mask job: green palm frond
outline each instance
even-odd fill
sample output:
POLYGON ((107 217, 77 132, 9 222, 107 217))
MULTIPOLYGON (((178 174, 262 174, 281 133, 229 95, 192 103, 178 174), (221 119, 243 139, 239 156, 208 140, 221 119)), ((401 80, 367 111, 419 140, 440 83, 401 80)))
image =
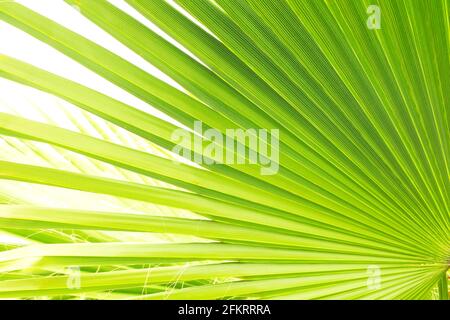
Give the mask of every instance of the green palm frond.
MULTIPOLYGON (((168 82, 161 79, 99 44, 14 1, 0 1, 0 19, 34 37, 147 104, 148 110, 120 101, 88 86, 0 53, 0 77, 23 90, 35 90, 49 99, 35 99, 30 106, 0 102, 0 230, 17 242, 0 246, 0 298, 192 299, 447 299, 450 250, 450 94, 450 7, 448 1, 380 0, 375 1, 287 0, 125 0, 119 4, 103 0, 65 0, 87 18, 164 74, 168 82), (227 136, 229 129, 279 129, 279 143, 266 141, 266 147, 279 153, 276 174, 262 174, 262 164, 218 163, 193 161, 202 156, 196 146, 185 147, 193 158, 183 160, 175 151, 174 131, 193 127, 196 121, 227 136), (381 29, 369 28, 369 6, 381 9, 381 29), (149 112, 152 106, 161 114, 149 112)), ((243 146, 244 155, 232 146, 203 140, 199 148, 213 145, 234 159, 249 160, 256 146, 243 146)), ((260 145, 264 139, 250 135, 260 145)))

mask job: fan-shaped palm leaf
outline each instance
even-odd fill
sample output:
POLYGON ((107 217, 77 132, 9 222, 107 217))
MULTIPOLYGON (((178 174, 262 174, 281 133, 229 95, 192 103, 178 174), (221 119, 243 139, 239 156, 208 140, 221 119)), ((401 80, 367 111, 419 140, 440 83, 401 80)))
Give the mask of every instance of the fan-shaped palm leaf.
MULTIPOLYGON (((0 55, 0 76, 46 93, 59 103, 53 108, 38 98, 33 107, 40 119, 30 117, 21 105, 1 106, 0 125, 2 155, 0 161, 0 229, 20 242, 13 246, 5 246, 0 253, 0 298, 56 297, 106 299, 207 299, 230 298, 278 299, 412 299, 447 298, 447 273, 450 254, 450 168, 449 164, 450 10, 448 1, 379 0, 374 4, 367 1, 247 0, 127 0, 121 3, 101 0, 65 0, 87 18, 165 74, 171 81, 164 81, 95 42, 14 1, 0 1, 0 18, 47 44, 163 113, 157 115, 116 99, 87 86, 6 55, 0 55), (277 174, 261 175, 261 165, 228 163, 212 164, 198 163, 199 150, 192 146, 192 161, 180 160, 174 152, 173 131, 192 126, 197 121, 226 135, 227 129, 279 129, 279 145, 268 143, 279 155, 277 174), (381 29, 370 29, 366 22, 370 5, 381 9, 381 29), (69 286, 74 265, 77 269, 78 287, 69 286), (63 115, 52 119, 52 110, 59 110, 63 115)), ((228 145, 219 147, 236 157, 239 151, 228 145)), ((246 145, 244 159, 248 161, 254 148, 246 145)))

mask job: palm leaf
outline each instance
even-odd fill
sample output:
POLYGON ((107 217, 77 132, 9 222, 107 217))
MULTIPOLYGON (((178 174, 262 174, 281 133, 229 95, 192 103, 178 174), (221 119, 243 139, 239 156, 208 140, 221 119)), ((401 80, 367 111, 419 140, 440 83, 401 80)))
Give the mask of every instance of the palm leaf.
MULTIPOLYGON (((22 90, 38 89, 54 100, 70 126, 51 116, 51 108, 40 98, 30 107, 42 116, 38 119, 29 118, 21 105, 1 106, 0 132, 2 136, 0 228, 22 244, 6 247, 0 253, 0 298, 27 298, 41 296, 49 298, 136 299, 412 299, 447 298, 447 276, 450 242, 449 93, 450 57, 449 8, 445 0, 434 1, 433 5, 409 0, 376 2, 382 13, 382 29, 374 30, 367 27, 367 1, 239 0, 130 0, 113 4, 105 0, 65 0, 83 15, 159 70, 171 81, 162 80, 99 44, 16 2, 0 2, 0 19, 38 39, 163 113, 157 115, 99 92, 82 83, 52 73, 6 55, 0 55, 0 76, 19 84, 22 90), (280 129, 278 173, 262 176, 260 165, 194 163, 200 152, 194 146, 188 148, 194 158, 177 163, 172 134, 177 128, 192 128, 195 120, 226 135, 228 129, 280 129), (80 287, 68 286, 73 265, 79 269, 80 287)), ((233 147, 217 145, 226 153, 239 156, 233 147)), ((245 147, 245 161, 254 147, 245 147)))

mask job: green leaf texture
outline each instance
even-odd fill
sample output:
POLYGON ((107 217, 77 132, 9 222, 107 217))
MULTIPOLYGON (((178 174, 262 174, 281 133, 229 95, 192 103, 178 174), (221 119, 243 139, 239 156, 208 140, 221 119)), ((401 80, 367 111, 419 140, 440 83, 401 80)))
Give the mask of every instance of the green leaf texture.
MULTIPOLYGON (((60 107, 77 128, 72 130, 51 119, 51 108, 38 99, 34 104, 47 121, 31 120, 21 105, 13 105, 14 112, 0 112, 0 189, 0 229, 24 243, 0 248, 0 298, 97 299, 448 299, 447 273, 450 256, 450 5, 447 0, 418 1, 414 0, 278 0, 124 0, 124 4, 137 14, 132 16, 106 0, 66 0, 67 5, 77 6, 81 14, 173 80, 179 87, 169 84, 104 47, 18 3, 0 1, 0 19, 34 37, 165 114, 171 122, 83 85, 9 56, 0 54, 0 77, 46 93, 71 107, 60 107), (279 129, 279 171, 273 175, 261 175, 260 165, 178 163, 173 152, 173 131, 187 125, 191 129, 195 120, 224 134, 227 129, 279 129), (371 29, 367 24, 369 5, 380 7, 381 28, 371 29), (75 265, 80 286, 68 286, 75 265), (145 20, 160 28, 165 37, 148 26, 145 20)), ((224 152, 237 152, 226 146, 224 152)))

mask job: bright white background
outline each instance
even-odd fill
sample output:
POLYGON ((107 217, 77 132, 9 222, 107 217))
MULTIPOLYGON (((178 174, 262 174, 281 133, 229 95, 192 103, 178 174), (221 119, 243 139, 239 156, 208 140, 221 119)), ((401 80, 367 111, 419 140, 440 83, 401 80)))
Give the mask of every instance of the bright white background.
MULTIPOLYGON (((22 31, 0 20, 0 54, 5 54, 24 61, 57 74, 81 83, 122 101, 155 114, 160 114, 140 100, 117 87, 59 52, 22 31)), ((76 8, 67 4, 62 0, 16 0, 20 3, 99 44, 110 50, 155 76, 176 87, 181 89, 177 84, 143 59, 86 18, 76 8)), ((122 0, 110 0, 111 3, 117 6, 145 24, 150 28, 174 43, 171 39, 122 0)), ((0 92, 3 99, 16 96, 17 92, 11 92, 4 80, 0 80, 0 92)))
MULTIPOLYGON (((151 106, 97 75, 86 68, 24 32, 0 20, 0 53, 13 57, 54 73, 78 82, 147 112, 153 114, 169 121, 170 119, 151 106)), ((182 90, 177 84, 143 59, 86 18, 74 7, 67 4, 62 0, 18 0, 16 1, 99 44, 171 85, 182 90)), ((5 79, 0 77, 0 112, 9 112, 38 121, 46 121, 39 112, 37 108, 43 108, 59 126, 73 129, 66 116, 60 112, 61 100, 50 95, 5 79)), ((2 191, 8 194, 25 194, 29 196, 28 200, 39 202, 36 198, 49 191, 41 191, 24 183, 13 183, 9 181, 0 181, 0 196, 2 191)), ((182 49, 181 47, 122 0, 110 0, 110 2, 128 13, 168 40, 182 49)), ((0 234, 0 242, 15 242, 9 236, 0 234)), ((0 160, 8 146, 0 141, 0 160)), ((22 161, 19 157, 13 161, 22 161)))

